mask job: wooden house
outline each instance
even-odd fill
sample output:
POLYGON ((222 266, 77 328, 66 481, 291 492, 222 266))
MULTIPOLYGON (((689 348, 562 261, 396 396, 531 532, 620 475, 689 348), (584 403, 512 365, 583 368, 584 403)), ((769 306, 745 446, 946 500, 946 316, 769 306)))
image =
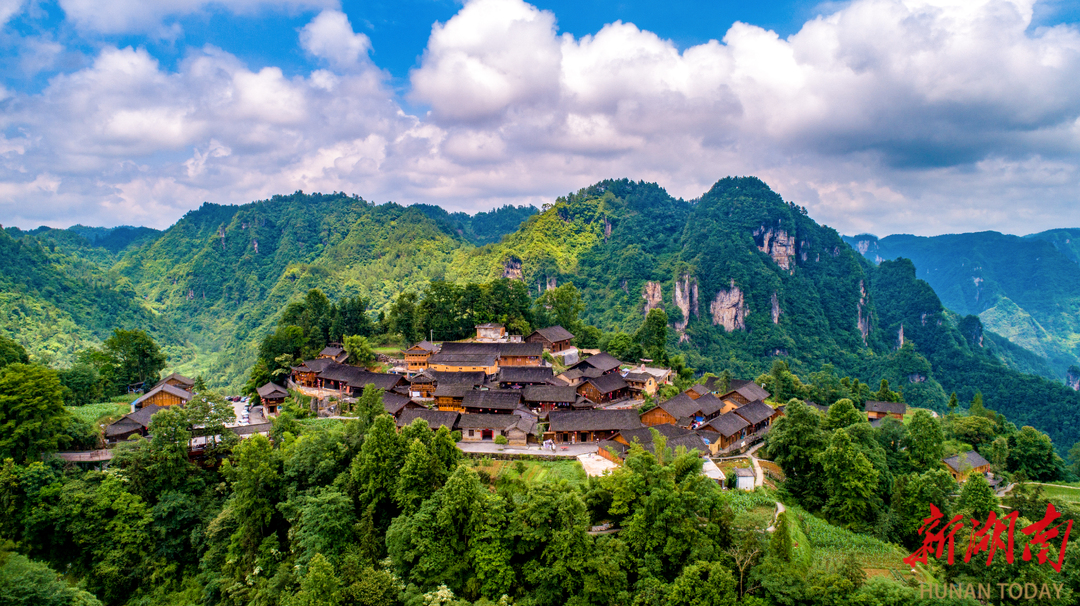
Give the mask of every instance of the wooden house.
POLYGON ((408 372, 411 373, 421 372, 427 369, 429 358, 434 354, 438 352, 438 347, 434 344, 425 340, 419 342, 411 347, 404 351, 404 358, 406 362, 408 372))
POLYGON ((461 432, 462 442, 471 442, 492 441, 499 435, 505 436, 511 445, 526 445, 530 440, 535 441, 535 433, 537 425, 537 418, 524 410, 525 414, 462 414, 458 417, 456 428, 461 432))
POLYGON ((899 403, 875 401, 867 401, 865 404, 865 410, 868 416, 868 420, 878 419, 886 417, 891 417, 900 420, 902 420, 907 411, 906 403, 899 403))
POLYGON ((466 395, 474 391, 473 385, 460 383, 440 384, 433 393, 435 404, 439 411, 447 411, 464 412, 463 401, 466 395))
POLYGON ((695 399, 691 398, 688 393, 682 393, 661 403, 641 415, 641 422, 648 426, 657 426, 665 424, 670 424, 690 428, 701 424, 722 414, 724 403, 711 394, 695 399))
POLYGON ((327 367, 338 364, 329 358, 318 358, 320 359, 308 360, 303 362, 298 366, 291 368, 292 374, 292 380, 299 386, 311 388, 320 388, 319 376, 327 367))
POLYGON ((967 451, 957 455, 943 459, 948 470, 953 476, 955 480, 959 483, 966 481, 969 476, 974 473, 980 473, 984 474, 991 473, 991 464, 985 458, 975 451, 967 451))
POLYGON ((749 434, 755 433, 770 426, 773 420, 779 416, 776 410, 772 407, 759 400, 734 409, 733 413, 739 415, 749 423, 750 427, 747 432, 749 434))
POLYGON ((159 381, 153 386, 156 387, 166 384, 174 386, 186 391, 192 391, 194 388, 195 382, 191 379, 178 373, 172 373, 159 381))
POLYGON ((594 405, 578 397, 576 388, 570 386, 556 385, 531 385, 522 389, 523 402, 526 407, 543 414, 553 410, 568 410, 578 407, 579 399, 584 406, 590 408, 594 405))
POLYGON ((451 344, 446 343, 440 352, 431 356, 428 362, 428 368, 433 371, 446 372, 482 372, 488 376, 496 375, 498 368, 498 353, 483 353, 476 350, 472 352, 462 351, 454 351, 458 348, 449 348, 451 344))
POLYGON ((503 343, 498 345, 498 363, 500 367, 507 366, 538 366, 542 364, 543 360, 542 356, 543 352, 542 344, 534 343, 519 342, 517 343, 503 343))
POLYGON ((700 384, 695 384, 689 388, 684 392, 691 398, 696 400, 702 396, 706 395, 710 393, 709 389, 705 386, 700 384))
POLYGON ((771 395, 771 394, 752 381, 740 380, 731 380, 727 393, 720 396, 720 400, 729 400, 735 402, 737 406, 742 406, 756 400, 766 401, 771 395))
POLYGON ((577 393, 590 401, 596 403, 606 403, 628 398, 630 394, 630 387, 619 373, 611 373, 594 378, 589 378, 577 387, 577 393))
POLYGON ((421 419, 425 420, 433 431, 438 430, 440 426, 445 426, 448 430, 453 431, 457 422, 459 416, 459 412, 449 411, 444 411, 430 410, 422 407, 414 409, 406 409, 402 411, 396 422, 397 427, 400 428, 410 425, 417 419, 421 419))
POLYGON ((461 406, 464 412, 472 414, 508 414, 513 413, 522 407, 522 390, 471 390, 464 395, 461 406))
POLYGON ((167 383, 161 383, 139 398, 132 403, 132 408, 133 412, 151 404, 162 407, 184 405, 194 397, 193 393, 167 383))
POLYGON ((475 326, 476 332, 476 340, 482 342, 495 342, 506 339, 506 330, 504 325, 496 323, 487 323, 475 326))
POLYGON ((554 377, 551 367, 545 366, 500 366, 496 380, 501 389, 520 389, 526 386, 537 385, 546 385, 554 383, 554 377))
POLYGON ((651 374, 645 372, 635 371, 630 371, 623 376, 628 386, 631 398, 641 400, 648 396, 654 396, 657 392, 658 388, 658 384, 655 377, 651 374))
POLYGON ((104 428, 104 436, 107 443, 111 444, 128 439, 131 435, 147 436, 152 415, 163 408, 151 403, 137 410, 124 416, 104 428))
POLYGON ((488 375, 482 371, 460 372, 450 372, 429 370, 427 373, 434 377, 436 386, 454 384, 467 384, 473 387, 481 387, 487 385, 488 381, 488 375))
POLYGON ((554 353, 558 353, 571 348, 571 342, 574 337, 574 335, 561 326, 558 325, 536 330, 525 339, 526 342, 542 344, 544 350, 554 353))
POLYGON ((413 375, 409 380, 409 389, 411 397, 431 398, 437 386, 435 378, 432 374, 425 370, 413 375))
POLYGON ((699 427, 698 431, 703 435, 709 437, 711 449, 714 454, 720 450, 728 449, 735 445, 746 436, 751 426, 749 422, 733 411, 722 414, 699 427))
POLYGON ((272 382, 268 383, 256 389, 267 416, 273 416, 278 414, 279 408, 283 405, 284 401, 289 395, 288 390, 272 382))
POLYGON ((578 410, 570 411, 554 410, 548 413, 548 428, 544 435, 545 440, 550 439, 557 443, 577 443, 596 442, 609 439, 621 431, 640 428, 641 424, 636 411, 629 409, 599 409, 595 410, 578 410))
POLYGON ((329 359, 340 364, 345 364, 349 356, 348 352, 338 343, 331 343, 321 350, 317 357, 320 359, 329 359))
POLYGON ((407 396, 394 392, 387 392, 382 395, 382 403, 386 412, 397 418, 406 410, 426 409, 425 407, 417 403, 407 396))

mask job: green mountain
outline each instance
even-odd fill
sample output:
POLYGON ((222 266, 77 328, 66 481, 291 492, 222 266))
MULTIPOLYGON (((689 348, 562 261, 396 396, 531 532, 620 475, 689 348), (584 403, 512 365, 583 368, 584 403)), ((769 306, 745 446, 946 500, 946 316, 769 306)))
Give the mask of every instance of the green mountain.
POLYGON ((880 239, 866 234, 844 239, 871 261, 901 258, 911 259, 917 269, 917 275, 931 285, 947 308, 963 315, 978 315, 989 330, 1043 359, 1043 364, 1031 359, 1031 371, 1053 378, 1063 378, 1068 367, 1080 362, 1080 273, 1077 266, 1080 253, 1080 241, 1073 245, 1073 235, 1080 235, 1080 230, 1056 230, 1023 238, 991 232, 923 237, 895 235, 880 239))
MULTIPOLYGON (((1031 424, 1048 432, 1062 449, 1080 439, 1080 395, 1062 385, 1027 373, 1047 371, 1040 358, 985 330, 979 316, 952 314, 910 261, 871 263, 851 249, 835 231, 814 222, 801 207, 784 201, 757 178, 726 178, 696 200, 675 199, 655 183, 607 180, 557 200, 539 212, 504 208, 469 222, 433 207, 372 204, 354 196, 297 193, 239 206, 203 205, 157 236, 117 251, 89 252, 85 245, 57 243, 52 251, 39 234, 7 239, 37 254, 42 272, 71 277, 62 267, 76 263, 129 312, 117 322, 127 328, 153 326, 169 350, 172 369, 206 376, 213 384, 239 386, 255 359, 258 341, 272 330, 284 305, 317 286, 333 300, 357 296, 368 298, 371 313, 385 311, 401 291, 419 291, 435 278, 461 283, 504 277, 522 280, 535 295, 570 280, 579 288, 586 304, 584 320, 608 333, 637 331, 649 309, 663 307, 671 323, 669 351, 682 353, 699 372, 729 370, 737 376, 757 376, 781 359, 803 377, 831 363, 837 372, 873 385, 885 378, 913 404, 943 410, 948 392, 956 391, 964 402, 982 391, 988 405, 1018 424, 1031 424), (523 216, 527 218, 498 241, 476 246, 523 216), (111 254, 111 266, 96 265, 90 257, 111 254)), ((100 340, 90 327, 105 326, 110 316, 69 314, 73 326, 100 340)), ((33 348, 41 314, 6 332, 33 348)), ((6 265, 2 275, 10 282, 22 263, 6 265)), ((66 290, 54 287, 55 306, 64 300, 66 290)))

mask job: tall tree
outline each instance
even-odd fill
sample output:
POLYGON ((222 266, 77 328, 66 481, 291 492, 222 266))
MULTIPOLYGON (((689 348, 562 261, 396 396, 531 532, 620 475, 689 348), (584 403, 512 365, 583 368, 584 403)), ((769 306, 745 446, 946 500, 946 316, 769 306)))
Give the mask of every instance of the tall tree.
POLYGON ((545 291, 536 301, 534 307, 534 316, 537 322, 537 327, 543 327, 549 325, 559 325, 575 334, 580 330, 580 314, 584 311, 585 306, 580 293, 573 283, 567 282, 554 289, 545 291))
POLYGON ((123 390, 130 384, 157 382, 161 371, 166 367, 167 357, 148 334, 140 330, 127 330, 115 329, 112 335, 104 341, 102 349, 108 363, 101 371, 117 390, 123 390))
POLYGON ((998 500, 993 490, 986 479, 982 474, 971 474, 961 489, 960 495, 957 504, 957 509, 976 519, 985 520, 991 511, 997 511, 998 505, 998 500))
POLYGON ((1009 436, 1009 443, 1008 466, 1010 472, 1023 474, 1028 480, 1041 481, 1049 481, 1058 479, 1063 463, 1056 453, 1049 437, 1045 434, 1030 426, 1023 426, 1020 431, 1009 436))
POLYGON ((62 387, 56 372, 42 366, 14 363, 0 370, 0 460, 9 457, 19 462, 28 462, 38 459, 45 453, 54 452, 69 442, 70 438, 66 432, 73 421, 71 415, 63 406, 62 387))
POLYGON ((830 406, 823 424, 823 429, 826 431, 845 428, 858 423, 864 423, 868 421, 865 413, 858 411, 851 400, 846 398, 842 398, 830 406))
POLYGON ((912 469, 919 470, 926 470, 941 467, 944 448, 944 434, 938 419, 934 417, 926 410, 917 410, 908 426, 908 438, 905 445, 907 450, 912 469))
POLYGON ((29 358, 28 354, 23 346, 6 336, 0 335, 0 369, 10 364, 16 363, 29 364, 29 358))
POLYGON ((785 486, 806 508, 815 509, 823 504, 824 488, 821 481, 822 473, 818 455, 826 449, 827 435, 821 428, 822 419, 818 413, 799 400, 788 406, 784 416, 775 422, 766 438, 768 454, 783 470, 787 479, 785 486))
POLYGON ((731 572, 718 562, 700 562, 686 566, 672 586, 666 602, 671 606, 734 606, 737 600, 735 582, 731 572))
POLYGON ((373 365, 376 359, 375 354, 367 338, 360 335, 344 336, 343 343, 344 348, 349 354, 348 363, 356 365, 366 367, 373 365))
POLYGON ((666 312, 659 308, 654 308, 649 311, 643 324, 635 335, 635 341, 640 344, 645 357, 664 363, 667 359, 666 347, 668 328, 668 318, 666 312))
POLYGON ((838 428, 832 435, 827 449, 818 457, 826 479, 826 486, 829 497, 824 506, 824 511, 828 519, 838 524, 849 528, 870 522, 874 517, 876 509, 876 495, 879 473, 865 456, 856 449, 846 431, 838 428))

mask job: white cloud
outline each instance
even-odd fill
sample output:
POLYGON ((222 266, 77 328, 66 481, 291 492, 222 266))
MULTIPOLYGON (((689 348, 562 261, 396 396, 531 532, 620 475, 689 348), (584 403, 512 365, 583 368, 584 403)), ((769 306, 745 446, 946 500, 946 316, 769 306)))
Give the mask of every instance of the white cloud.
POLYGON ((300 44, 308 53, 325 60, 338 69, 347 69, 355 67, 367 54, 371 48, 370 40, 362 33, 354 33, 347 16, 339 10, 324 10, 300 31, 300 44))
MULTIPOLYGON (((104 2, 97 0, 58 0, 68 18, 75 22, 79 28, 110 34, 140 32, 169 35, 169 28, 162 29, 162 21, 167 18, 202 12, 212 8, 223 8, 236 14, 250 14, 262 9, 272 8, 289 11, 338 7, 338 0, 111 0, 104 2)), ((5 3, 13 0, 0 0, 5 3)))
MULTIPOLYGON (((369 60, 370 42, 337 10, 324 10, 299 32, 302 48, 327 63, 307 76, 290 78, 275 66, 253 69, 213 46, 194 52, 174 70, 165 69, 142 49, 103 48, 85 69, 54 78, 40 95, 15 94, 4 102, 0 130, 9 136, 0 159, 0 215, 31 224, 63 216, 90 223, 142 222, 163 227, 203 201, 242 202, 296 189, 357 192, 368 199, 439 203, 455 209, 477 210, 508 202, 540 202, 608 177, 656 180, 678 196, 695 198, 726 174, 756 174, 792 201, 808 206, 812 216, 841 230, 926 233, 981 229, 1028 232, 1080 221, 1080 32, 1067 26, 1031 30, 1031 2, 858 0, 817 18, 787 39, 750 24, 735 23, 722 39, 679 51, 674 44, 634 24, 615 22, 582 39, 558 34, 554 15, 518 0, 472 0, 447 22, 434 27, 421 63, 411 75, 410 101, 431 108, 423 117, 406 115, 382 72, 369 60)), ((257 5, 248 0, 228 5, 236 10, 257 5)))
POLYGON ((0 0, 0 26, 4 25, 15 16, 22 12, 23 8, 26 3, 26 0, 0 0))

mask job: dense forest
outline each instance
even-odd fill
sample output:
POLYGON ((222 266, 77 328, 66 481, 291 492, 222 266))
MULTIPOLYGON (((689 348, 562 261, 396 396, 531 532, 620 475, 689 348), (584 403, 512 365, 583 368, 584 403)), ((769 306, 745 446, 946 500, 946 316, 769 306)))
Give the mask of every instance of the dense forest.
MULTIPOLYGON (((510 277, 509 295, 532 298, 572 283, 581 296, 587 343, 598 343, 603 335, 627 335, 614 342, 625 347, 642 328, 649 310, 663 310, 671 329, 667 350, 699 373, 728 371, 737 376, 758 376, 779 359, 803 376, 827 364, 871 386, 886 378, 910 403, 944 412, 950 391, 970 402, 976 393, 1018 425, 1031 425, 1049 432, 1061 449, 1080 439, 1080 426, 1070 413, 1080 407, 1080 395, 1050 377, 1046 361, 984 328, 979 316, 951 313, 907 260, 872 263, 851 249, 835 231, 814 222, 801 207, 785 201, 756 178, 726 178, 695 201, 676 200, 655 183, 608 180, 555 200, 540 211, 509 207, 465 219, 432 207, 376 205, 353 195, 297 193, 240 206, 203 205, 160 234, 126 232, 111 249, 88 253, 100 239, 43 230, 2 235, 15 260, 3 268, 7 306, 20 309, 0 330, 27 346, 33 356, 71 364, 79 351, 99 345, 114 327, 145 330, 161 343, 171 369, 205 377, 210 386, 241 388, 259 359, 261 339, 278 330, 285 308, 318 287, 332 305, 347 300, 363 306, 374 335, 402 344, 426 334, 448 339, 474 318, 459 317, 455 326, 388 325, 391 311, 435 305, 435 297, 479 296, 468 287, 510 277), (524 219, 522 224, 496 242, 479 245, 524 219)), ((532 325, 524 313, 508 318, 520 332, 532 325)))

